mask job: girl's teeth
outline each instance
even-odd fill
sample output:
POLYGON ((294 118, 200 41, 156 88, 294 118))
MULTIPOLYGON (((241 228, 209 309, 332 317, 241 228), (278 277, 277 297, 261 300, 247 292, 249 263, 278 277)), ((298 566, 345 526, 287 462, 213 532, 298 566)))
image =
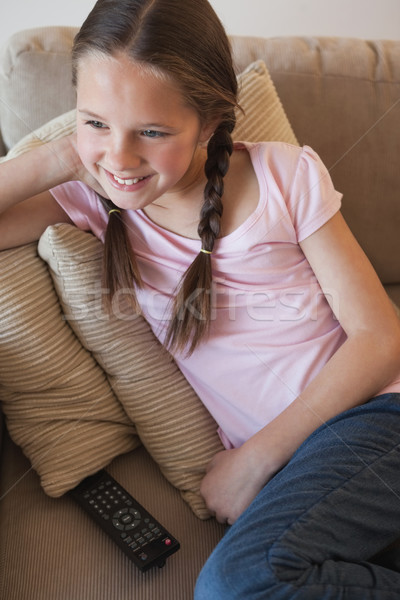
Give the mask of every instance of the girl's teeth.
POLYGON ((131 179, 122 179, 118 177, 115 175, 113 175, 114 178, 119 184, 124 185, 131 185, 136 184, 143 179, 145 178, 143 177, 131 179))

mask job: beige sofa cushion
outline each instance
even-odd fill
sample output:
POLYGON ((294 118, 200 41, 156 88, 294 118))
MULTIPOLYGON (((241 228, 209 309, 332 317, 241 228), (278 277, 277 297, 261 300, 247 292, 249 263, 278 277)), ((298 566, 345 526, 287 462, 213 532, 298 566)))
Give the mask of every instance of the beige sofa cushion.
POLYGON ((76 485, 80 480, 105 466, 116 456, 136 448, 140 443, 133 426, 112 391, 103 372, 88 351, 84 349, 61 314, 61 309, 45 264, 37 255, 36 245, 1 252, 0 293, 0 398, 11 437, 21 447, 40 477, 43 488, 50 496, 59 496, 76 485))
POLYGON ((16 145, 11 148, 6 157, 3 157, 0 161, 6 160, 17 157, 43 144, 70 134, 74 133, 76 129, 76 110, 72 108, 72 110, 56 117, 43 125, 38 129, 21 139, 16 145))
POLYGON ((1 92, 0 113, 1 132, 5 146, 8 150, 24 137, 51 119, 73 108, 76 102, 75 92, 72 85, 71 62, 71 50, 73 38, 78 29, 72 27, 42 27, 44 28, 31 29, 15 33, 9 40, 0 55, 0 88, 1 92))
POLYGON ((51 273, 64 306, 65 317, 61 311, 50 275, 33 244, 1 253, 0 283, 2 291, 0 298, 1 331, 0 342, 0 398, 11 437, 23 450, 37 472, 46 493, 55 497, 62 495, 85 477, 104 467, 116 456, 136 448, 140 443, 133 421, 138 423, 141 438, 167 478, 177 488, 199 518, 208 518, 209 514, 199 493, 199 486, 208 462, 222 446, 213 420, 143 319, 127 311, 108 320, 103 313, 96 292, 103 246, 96 238, 69 225, 64 224, 48 229, 40 243, 40 250, 51 265, 51 273), (81 339, 83 346, 71 329, 70 324, 81 339))
POLYGON ((178 489, 199 518, 209 518, 209 513, 199 492, 200 483, 205 473, 206 466, 215 453, 223 449, 217 433, 216 424, 185 379, 167 351, 161 346, 145 320, 134 312, 128 303, 115 308, 110 316, 103 312, 99 283, 101 279, 102 243, 92 235, 66 223, 47 228, 39 243, 39 253, 48 264, 66 319, 85 348, 90 351, 98 363, 105 371, 112 388, 136 428, 141 440, 168 480, 178 489))
POLYGON ((239 87, 238 100, 242 110, 237 112, 237 123, 233 135, 235 140, 256 142, 269 141, 284 141, 298 146, 298 142, 288 119, 266 65, 261 59, 250 64, 238 77, 238 83, 239 87))

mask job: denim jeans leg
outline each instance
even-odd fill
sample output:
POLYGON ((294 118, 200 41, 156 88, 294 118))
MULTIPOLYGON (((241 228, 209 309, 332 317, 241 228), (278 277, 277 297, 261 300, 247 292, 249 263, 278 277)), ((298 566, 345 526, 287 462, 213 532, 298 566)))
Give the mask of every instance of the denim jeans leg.
POLYGON ((266 486, 220 542, 203 568, 196 585, 195 600, 373 600, 397 600, 400 596, 400 573, 371 562, 371 558, 400 536, 400 394, 384 394, 361 406, 342 413, 315 431, 297 451, 290 462, 266 486))

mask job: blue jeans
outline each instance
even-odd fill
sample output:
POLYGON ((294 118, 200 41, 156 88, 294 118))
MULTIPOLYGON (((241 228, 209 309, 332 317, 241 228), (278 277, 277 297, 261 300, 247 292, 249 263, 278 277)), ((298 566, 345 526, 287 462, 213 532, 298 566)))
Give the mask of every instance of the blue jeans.
POLYGON ((400 537, 400 394, 384 394, 363 405, 340 414, 314 432, 301 446, 290 461, 264 488, 250 506, 227 532, 204 566, 196 585, 195 600, 371 600, 398 600, 400 596, 400 573, 370 559, 400 537))

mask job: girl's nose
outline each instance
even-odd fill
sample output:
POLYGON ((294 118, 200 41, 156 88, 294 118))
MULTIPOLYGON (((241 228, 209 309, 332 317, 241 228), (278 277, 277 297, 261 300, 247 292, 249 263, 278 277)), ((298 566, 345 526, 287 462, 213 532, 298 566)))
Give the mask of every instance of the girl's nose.
POLYGON ((142 160, 138 151, 133 142, 128 140, 116 142, 110 145, 107 151, 107 161, 109 169, 115 172, 122 172, 135 169, 142 164, 142 160))

